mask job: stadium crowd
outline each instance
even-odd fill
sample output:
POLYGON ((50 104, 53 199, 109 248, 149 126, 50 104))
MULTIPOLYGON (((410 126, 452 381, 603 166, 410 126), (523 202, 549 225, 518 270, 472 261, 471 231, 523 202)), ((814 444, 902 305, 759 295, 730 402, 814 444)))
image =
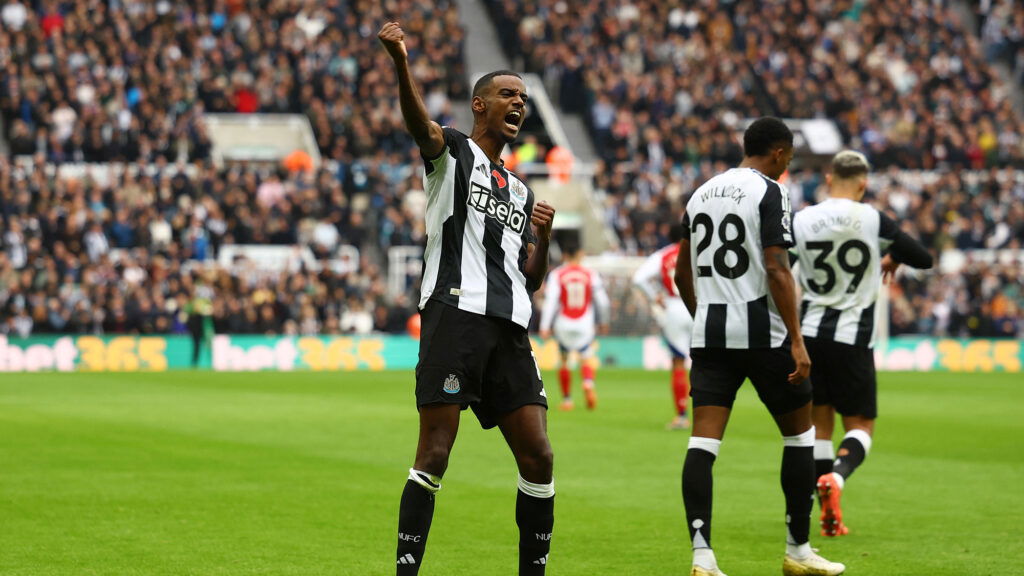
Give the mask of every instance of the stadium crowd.
MULTIPOLYGON (((1024 197, 1024 126, 990 62, 1021 51, 1020 3, 984 1, 986 45, 971 33, 951 2, 924 1, 867 3, 853 0, 829 3, 738 0, 683 5, 645 0, 601 0, 577 7, 558 0, 489 1, 505 50, 521 56, 524 68, 541 74, 566 111, 585 113, 600 157, 594 184, 605 204, 605 217, 627 254, 646 255, 668 242, 670 224, 679 221, 684 197, 708 177, 738 162, 743 153, 735 139, 740 119, 770 113, 784 117, 833 119, 849 146, 863 150, 888 177, 873 179, 873 201, 922 237, 933 250, 1020 249, 1024 242, 1024 220, 1019 206, 1024 197), (897 177, 896 167, 944 175, 927 184, 897 177), (967 184, 960 172, 982 171, 967 184)), ((923 282, 904 277, 895 291, 895 330, 943 335, 1007 335, 1024 331, 1023 298, 1013 290, 979 289, 979 277, 1000 278, 1015 286, 1024 282, 1021 266, 975 264, 954 275, 930 276, 923 282)), ((788 175, 795 208, 820 198, 824 188, 820 173, 798 170, 788 175)))
POLYGON ((274 171, 231 169, 220 171, 208 166, 186 172, 149 174, 126 170, 103 185, 91 180, 47 175, 44 167, 29 171, 0 162, 0 215, 5 223, 0 254, 0 310, 8 321, 0 330, 25 335, 31 332, 80 333, 169 333, 185 331, 188 314, 211 314, 216 329, 227 332, 283 334, 401 332, 414 309, 407 298, 387 299, 380 269, 369 256, 337 267, 330 265, 339 245, 419 242, 413 235, 423 226, 407 222, 415 194, 406 194, 406 208, 385 207, 379 227, 370 228, 364 216, 368 209, 353 210, 341 184, 333 173, 287 175, 274 171), (218 263, 216 256, 223 245, 252 243, 309 247, 322 265, 314 269, 297 257, 282 272, 264 272, 247 261, 218 263), (213 308, 192 310, 198 300, 210 301, 213 308))
POLYGON ((417 64, 415 73, 437 118, 448 113, 449 97, 464 97, 466 91, 461 28, 452 1, 421 3, 410 0, 368 1, 260 1, 220 0, 183 2, 126 0, 69 2, 9 0, 0 11, 5 33, 0 36, 0 111, 13 154, 42 154, 50 163, 206 159, 210 153, 210 141, 200 117, 207 113, 297 113, 309 117, 322 155, 349 164, 355 157, 378 162, 406 162, 411 143, 392 111, 395 104, 393 83, 375 39, 376 27, 390 14, 401 14, 411 35, 409 48, 417 64))
POLYGON ((604 0, 573 9, 558 0, 490 1, 506 50, 521 49, 524 67, 542 74, 567 111, 579 111, 582 102, 603 162, 598 171, 599 186, 610 193, 609 204, 621 239, 648 249, 649 214, 669 214, 649 207, 649 199, 667 196, 673 201, 712 173, 737 162, 742 153, 734 138, 740 118, 770 113, 785 117, 834 119, 850 146, 866 151, 877 168, 958 170, 1010 166, 1024 168, 1024 127, 986 60, 978 41, 966 31, 949 2, 880 3, 865 11, 863 2, 758 2, 738 0, 700 7, 650 1, 604 0))
POLYGON ((973 0, 969 3, 974 7, 977 16, 976 31, 981 38, 986 50, 986 59, 1003 62, 1020 85, 1024 87, 1024 5, 1013 0, 973 0))
MULTIPOLYGON (((7 0, 0 9, 0 112, 11 154, 31 162, 0 160, 0 332, 181 332, 188 312, 210 314, 217 331, 272 333, 401 332, 414 307, 409 296, 387 299, 381 269, 383 249, 423 243, 420 162, 396 112, 394 83, 374 34, 387 14, 400 14, 431 116, 445 123, 453 99, 466 98, 462 29, 453 2, 296 1, 76 2, 7 0), (318 172, 293 173, 261 166, 213 167, 202 113, 286 112, 307 114, 326 162, 318 172), (316 270, 297 264, 279 275, 214 262, 223 245, 249 243, 308 246, 323 265, 316 270), (128 167, 101 180, 65 175, 53 164, 120 161, 128 167), (361 250, 360 266, 341 272, 327 264, 344 244, 361 250)), ((557 0, 491 0, 489 4, 504 47, 541 75, 565 110, 585 113, 600 157, 594 181, 624 255, 646 255, 668 242, 668 227, 679 219, 683 197, 707 178, 743 157, 734 135, 741 119, 764 114, 835 119, 850 145, 865 150, 880 171, 871 183, 874 200, 935 249, 1018 248, 1024 243, 1024 186, 1019 169, 1024 167, 1023 129, 985 58, 1022 65, 1018 5, 982 2, 981 42, 967 35, 948 3, 916 0, 864 8, 863 1, 763 3, 738 0, 681 5, 650 0, 603 0, 575 5, 557 0), (926 182, 891 167, 932 169, 939 176, 926 182)), ((1024 295, 999 286, 1024 284, 1021 265, 978 262, 953 275, 903 276, 894 292, 893 330, 946 335, 997 335, 1024 331, 1024 295)), ((795 204, 811 202, 823 192, 820 173, 796 171, 788 176, 795 204)))
POLYGON ((0 111, 12 157, 32 157, 30 164, 0 158, 0 331, 27 334, 31 332, 172 332, 185 330, 185 311, 201 309, 191 303, 212 297, 215 328, 233 332, 280 333, 402 331, 413 308, 405 296, 387 300, 373 248, 422 242, 422 203, 414 148, 397 115, 392 76, 381 66, 375 27, 389 14, 402 14, 432 115, 444 121, 452 99, 466 95, 460 26, 452 2, 270 2, 26 2, 10 0, 0 10, 5 33, 0 35, 0 111), (211 147, 201 116, 217 112, 302 113, 308 115, 327 166, 317 173, 293 173, 244 164, 219 171, 208 162, 211 147), (211 263, 223 244, 307 245, 325 262, 345 244, 371 247, 355 271, 293 270, 272 277, 211 263), (72 163, 129 163, 102 183, 47 168, 72 163))
MULTIPOLYGON (((729 143, 740 118, 769 114, 795 118, 828 118, 836 121, 848 145, 866 152, 876 167, 895 165, 905 169, 1024 167, 1023 125, 978 39, 972 35, 951 2, 925 1, 867 3, 857 0, 823 3, 800 0, 769 2, 737 0, 690 5, 643 0, 601 0, 574 8, 559 0, 490 1, 506 50, 520 50, 525 68, 542 74, 569 111, 579 111, 582 102, 600 153, 605 160, 635 162, 655 173, 663 170, 666 158, 674 165, 704 159, 733 158, 729 143)), ((1019 48, 1017 17, 1002 19, 998 44, 1004 53, 1019 48)))
POLYGON ((901 275, 891 291, 891 329, 893 333, 917 333, 944 336, 1016 337, 1024 333, 1024 258, 1000 258, 997 252, 1024 255, 1024 171, 1007 169, 976 172, 948 172, 941 175, 892 171, 872 179, 877 186, 877 204, 888 207, 907 232, 919 238, 938 254, 954 249, 966 254, 966 262, 954 272, 938 270, 925 274, 909 273, 901 275))

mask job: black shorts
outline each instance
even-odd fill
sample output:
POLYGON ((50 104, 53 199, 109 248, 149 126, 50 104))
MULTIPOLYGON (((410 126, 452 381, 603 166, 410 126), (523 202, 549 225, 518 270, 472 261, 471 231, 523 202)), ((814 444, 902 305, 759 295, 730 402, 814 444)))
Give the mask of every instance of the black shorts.
POLYGON ((421 331, 419 359, 416 369, 416 399, 418 407, 431 404, 460 404, 463 409, 471 407, 484 429, 496 427, 498 417, 525 405, 536 404, 547 407, 546 393, 526 329, 509 320, 472 313, 431 299, 421 311, 421 331))
POLYGON ((745 380, 749 378, 763 403, 772 415, 782 415, 801 407, 811 401, 811 384, 806 380, 796 387, 788 382, 788 375, 796 369, 788 344, 779 348, 747 349, 695 348, 691 350, 692 366, 690 376, 693 407, 710 406, 732 407, 738 390, 745 380))
POLYGON ((814 405, 831 405, 842 415, 855 415, 870 419, 877 418, 877 381, 873 350, 862 346, 856 346, 824 339, 812 338, 804 338, 812 363, 811 376, 814 405))

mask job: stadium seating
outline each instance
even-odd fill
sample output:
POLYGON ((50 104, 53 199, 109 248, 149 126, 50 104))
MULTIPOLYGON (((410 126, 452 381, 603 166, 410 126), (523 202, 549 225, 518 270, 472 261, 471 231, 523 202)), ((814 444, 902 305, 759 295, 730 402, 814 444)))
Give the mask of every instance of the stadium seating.
MULTIPOLYGON (((372 329, 401 332, 414 308, 409 297, 386 297, 383 253, 389 247, 423 243, 422 198, 417 152, 402 126, 387 58, 374 36, 386 15, 401 14, 431 116, 443 122, 451 117, 451 100, 467 97, 462 31, 454 2, 163 2, 33 3, 11 0, 2 7, 0 110, 9 155, 0 159, 0 332, 184 332, 182 312, 196 298, 213 296, 215 329, 228 332, 329 333, 372 329), (309 117, 325 165, 313 174, 245 164, 215 169, 203 112, 290 112, 309 117), (270 273, 211 262, 224 244, 307 245, 319 264, 270 273), (326 263, 348 244, 360 250, 359 271, 341 270, 326 263), (101 162, 127 163, 105 176, 64 166, 101 162)), ((871 186, 876 201, 934 249, 1019 249, 1024 241, 1024 129, 989 62, 1002 62, 1024 82, 1021 5, 1011 2, 976 2, 978 39, 952 7, 924 0, 878 3, 869 10, 858 0, 831 3, 730 0, 697 5, 641 0, 601 0, 575 4, 553 0, 487 0, 504 48, 528 70, 540 72, 565 110, 584 113, 601 160, 594 174, 607 225, 618 233, 622 255, 646 255, 667 242, 669 226, 681 217, 681 199, 710 175, 738 162, 743 152, 733 138, 743 118, 767 114, 835 119, 850 145, 865 150, 879 170, 871 186)), ((1024 297, 1012 291, 985 289, 999 279, 1019 286, 1024 279, 1020 265, 978 262, 955 271, 903 277, 894 295, 893 329, 944 334, 1010 333, 1006 317, 1024 331, 1024 297)), ((821 174, 797 171, 787 176, 797 206, 821 194, 821 174)))
MULTIPOLYGON (((422 187, 413 173, 416 152, 400 121, 389 64, 374 35, 386 12, 380 3, 299 3, 277 2, 178 3, 129 1, 118 3, 42 3, 37 13, 32 3, 6 2, 1 15, 6 33, 0 35, 0 65, 11 74, 0 75, 0 111, 11 156, 0 159, 0 330, 7 332, 182 332, 185 305, 196 297, 201 280, 213 291, 215 327, 228 332, 296 333, 380 330, 402 332, 413 309, 406 297, 385 300, 379 264, 367 257, 357 272, 340 274, 328 267, 257 278, 206 262, 224 243, 308 244, 320 258, 330 258, 341 244, 384 246, 422 241, 422 216, 408 191, 422 187), (237 165, 222 171, 209 166, 210 144, 202 119, 203 112, 288 112, 308 115, 327 166, 317 174, 292 174, 262 167, 237 165), (133 166, 102 183, 52 167, 74 163, 127 162, 133 166)), ((387 3, 389 13, 402 14, 417 75, 434 116, 443 121, 451 98, 465 97, 462 33, 452 2, 423 3, 401 0, 387 3)))
MULTIPOLYGON (((557 0, 492 0, 487 2, 507 51, 521 55, 525 68, 543 75, 561 98, 565 111, 585 113, 601 158, 594 180, 598 195, 605 200, 606 224, 617 232, 623 254, 643 255, 668 242, 668 227, 679 219, 686 194, 716 172, 736 163, 742 153, 734 142, 740 118, 768 114, 798 118, 825 117, 837 122, 849 146, 864 150, 884 176, 872 180, 876 204, 904 220, 909 232, 921 235, 932 249, 1020 248, 1024 243, 1024 223, 1017 207, 1022 197, 1020 169, 1024 168, 1024 127, 989 60, 1004 59, 1024 73, 1019 2, 983 2, 993 16, 981 24, 987 52, 952 4, 921 1, 864 3, 857 1, 827 3, 732 0, 696 6, 643 0, 601 0, 576 7, 557 0)), ((932 287, 975 283, 979 270, 928 276, 927 282, 902 281, 898 298, 918 300, 894 314, 894 326, 937 334, 990 334, 992 295, 974 291, 962 307, 983 321, 966 326, 928 320, 932 310, 948 305, 932 287)), ((796 207, 815 200, 823 183, 819 173, 798 171, 788 175, 796 207)), ((1020 266, 996 266, 989 273, 1020 285, 1020 266)), ((1013 295, 1016 330, 1024 329, 1020 295, 1013 295)))

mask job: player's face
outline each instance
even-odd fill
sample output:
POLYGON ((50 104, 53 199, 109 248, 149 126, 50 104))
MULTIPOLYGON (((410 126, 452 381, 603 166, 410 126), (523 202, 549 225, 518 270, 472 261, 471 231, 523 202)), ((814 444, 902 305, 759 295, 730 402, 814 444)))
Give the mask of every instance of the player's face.
POLYGON ((528 97, 523 79, 513 76, 497 76, 492 81, 491 85, 485 95, 485 121, 489 130, 501 135, 505 142, 510 143, 516 139, 526 115, 528 97))

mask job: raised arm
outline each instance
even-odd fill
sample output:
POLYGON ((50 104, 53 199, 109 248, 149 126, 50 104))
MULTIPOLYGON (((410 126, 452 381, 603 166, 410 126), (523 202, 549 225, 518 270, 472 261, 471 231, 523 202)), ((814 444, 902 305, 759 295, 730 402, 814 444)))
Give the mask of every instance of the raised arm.
POLYGON ((789 375, 789 382, 797 386, 808 377, 811 364, 800 329, 800 325, 797 311, 795 283, 791 272, 788 251, 785 246, 766 246, 763 251, 769 290, 773 301, 787 329, 791 343, 791 352, 797 369, 789 375))
POLYGON ((445 145, 443 132, 440 126, 429 118, 425 106, 417 88, 413 81, 408 60, 408 54, 404 41, 404 32, 397 22, 387 22, 378 33, 379 39, 394 62, 399 88, 399 102, 407 129, 414 139, 425 158, 435 158, 443 151, 445 145))

